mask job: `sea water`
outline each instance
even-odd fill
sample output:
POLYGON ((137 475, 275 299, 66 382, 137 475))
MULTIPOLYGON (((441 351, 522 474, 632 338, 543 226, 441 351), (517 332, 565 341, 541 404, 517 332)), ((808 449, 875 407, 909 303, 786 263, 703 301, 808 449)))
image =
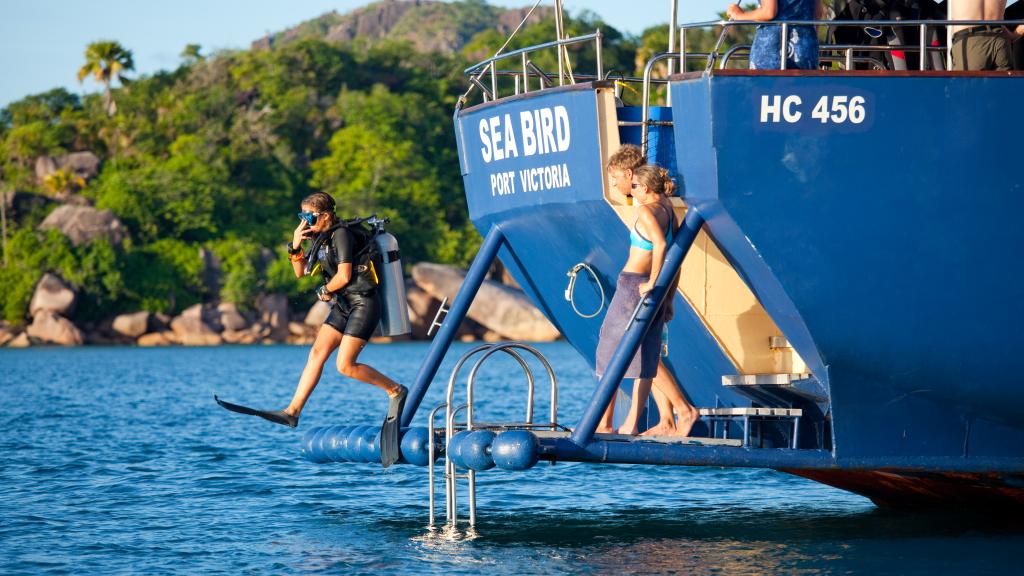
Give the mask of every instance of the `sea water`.
MULTIPOLYGON (((285 406, 309 350, 303 346, 158 349, 104 348, 0 350, 0 574, 73 573, 347 573, 451 574, 666 573, 696 574, 853 573, 1019 573, 1018 553, 1024 545, 1024 527, 1014 519, 884 510, 855 495, 778 472, 762 470, 542 463, 527 472, 486 471, 478 475, 478 525, 475 532, 446 533, 427 529, 427 469, 405 465, 313 464, 298 456, 301 431, 326 424, 378 424, 386 407, 384 393, 340 376, 330 364, 296 431, 225 411, 212 402, 214 392, 229 400, 264 407, 285 406)), ((479 420, 523 419, 527 386, 521 369, 505 357, 482 367, 476 390, 476 415, 479 420)), ((539 346, 558 372, 560 421, 572 425, 594 388, 588 368, 569 345, 557 343, 539 346)), ((428 348, 425 343, 369 345, 362 358, 397 380, 411 383, 428 348)), ((454 360, 472 345, 454 345, 418 415, 416 425, 424 425, 426 409, 441 403, 454 360)), ((536 419, 549 412, 548 383, 538 372, 536 419)), ((458 380, 458 397, 464 396, 465 374, 458 380)), ((443 521, 443 501, 439 492, 439 521, 443 521)))

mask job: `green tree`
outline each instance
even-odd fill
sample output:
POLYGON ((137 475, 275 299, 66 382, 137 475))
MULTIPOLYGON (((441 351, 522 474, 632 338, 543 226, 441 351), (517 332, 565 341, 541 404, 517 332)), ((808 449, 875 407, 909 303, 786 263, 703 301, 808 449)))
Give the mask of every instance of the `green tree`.
POLYGON ((104 40, 91 43, 86 47, 85 54, 86 63, 78 70, 77 77, 80 83, 88 76, 92 76, 95 80, 104 85, 104 106, 109 117, 116 113, 117 107, 112 95, 111 84, 117 80, 124 80, 123 76, 124 72, 135 70, 131 51, 126 49, 116 41, 104 40))
POLYGON ((204 266, 199 254, 199 247, 173 238, 163 238, 138 249, 132 250, 125 254, 125 291, 132 305, 153 312, 174 313, 201 300, 205 293, 202 275, 204 266))
POLYGON ((185 46, 180 55, 183 61, 187 64, 195 64, 193 63, 204 61, 205 57, 201 53, 201 48, 200 44, 190 43, 185 46))
POLYGON ((449 232, 440 205, 439 182, 429 162, 419 155, 415 141, 378 138, 376 132, 362 125, 354 125, 340 129, 332 138, 330 143, 331 155, 313 162, 314 175, 312 184, 335 197, 343 216, 375 213, 392 219, 391 229, 403 242, 403 253, 414 261, 434 258, 434 242, 449 232))

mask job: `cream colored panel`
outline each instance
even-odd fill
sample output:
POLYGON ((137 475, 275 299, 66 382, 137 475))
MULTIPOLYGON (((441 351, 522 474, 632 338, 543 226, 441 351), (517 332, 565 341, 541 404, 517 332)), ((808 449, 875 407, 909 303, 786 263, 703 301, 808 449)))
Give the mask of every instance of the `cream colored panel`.
POLYGON ((727 260, 713 240, 708 238, 703 250, 706 261, 706 276, 704 290, 707 305, 703 313, 704 320, 728 354, 737 365, 741 374, 776 373, 798 373, 806 371, 806 366, 792 348, 774 349, 770 347, 770 338, 782 334, 759 302, 727 260))
POLYGON ((703 319, 706 313, 707 302, 705 290, 707 278, 706 257, 706 247, 709 240, 703 228, 698 234, 690 251, 684 260, 680 279, 679 290, 703 319))
MULTIPOLYGON (((611 89, 602 88, 596 90, 599 134, 602 172, 607 172, 603 169, 607 164, 610 157, 621 145, 619 136, 618 123, 614 93, 611 89)), ((625 204, 625 198, 613 190, 608 183, 608 177, 602 178, 604 196, 613 206, 625 204), (609 196, 617 197, 612 200, 609 196)))

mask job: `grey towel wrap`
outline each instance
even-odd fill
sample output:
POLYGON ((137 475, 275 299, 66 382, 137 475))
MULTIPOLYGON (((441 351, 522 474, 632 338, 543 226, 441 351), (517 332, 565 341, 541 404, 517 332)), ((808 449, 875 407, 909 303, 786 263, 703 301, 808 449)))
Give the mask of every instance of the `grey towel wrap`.
MULTIPOLYGON (((600 329, 599 343, 597 348, 595 373, 600 377, 604 373, 632 315, 640 300, 639 285, 648 280, 649 275, 622 271, 618 278, 615 291, 600 329)), ((660 349, 660 344, 663 321, 663 313, 659 312, 643 340, 639 349, 626 371, 623 378, 653 378, 657 371, 660 349)))

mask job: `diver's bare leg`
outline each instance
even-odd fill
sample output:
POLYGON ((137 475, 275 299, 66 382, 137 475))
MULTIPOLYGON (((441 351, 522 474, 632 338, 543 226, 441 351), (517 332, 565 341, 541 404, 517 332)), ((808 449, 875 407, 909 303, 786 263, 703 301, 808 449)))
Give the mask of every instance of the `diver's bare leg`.
POLYGON ((392 397, 396 396, 403 387, 367 364, 357 363, 358 356, 368 341, 349 335, 344 335, 341 342, 337 359, 337 368, 342 375, 376 386, 384 390, 392 397))
POLYGON ((629 412, 618 431, 620 434, 635 435, 638 433, 638 424, 639 418, 647 403, 652 384, 652 379, 648 378, 639 378, 634 381, 633 393, 629 412))
POLYGON ((327 360, 342 341, 342 334, 331 326, 324 324, 320 329, 312 346, 306 364, 291 402, 284 412, 294 416, 299 417, 308 399, 318 383, 321 376, 323 367, 327 360))

